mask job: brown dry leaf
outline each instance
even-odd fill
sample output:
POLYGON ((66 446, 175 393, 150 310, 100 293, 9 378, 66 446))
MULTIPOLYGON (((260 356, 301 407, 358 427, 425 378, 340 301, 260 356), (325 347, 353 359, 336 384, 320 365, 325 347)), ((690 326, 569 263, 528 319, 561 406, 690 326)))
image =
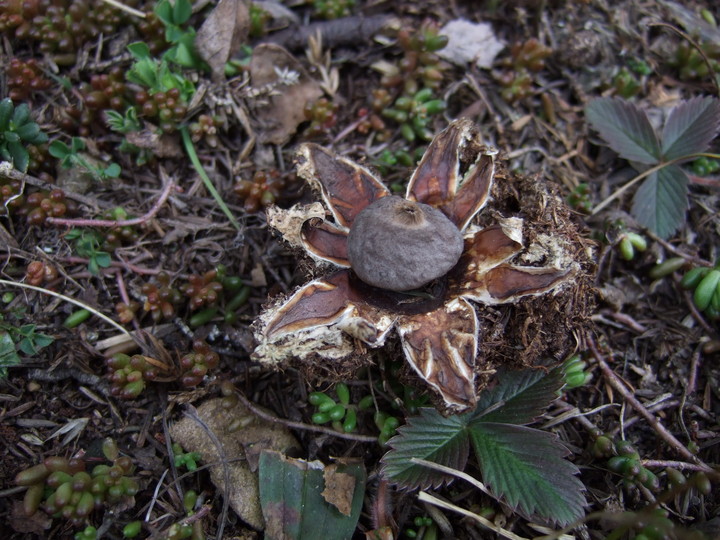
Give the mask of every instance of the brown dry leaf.
MULTIPOLYGON (((266 449, 287 453, 291 449, 299 447, 298 443, 284 426, 268 422, 259 418, 239 402, 234 407, 228 408, 224 407, 222 397, 205 401, 197 410, 198 417, 219 440, 227 463, 211 466, 210 471, 211 482, 225 495, 226 490, 224 473, 227 466, 229 474, 229 504, 244 521, 254 528, 260 530, 265 527, 259 502, 259 491, 258 480, 256 472, 257 458, 261 450, 266 449), (228 426, 235 421, 240 421, 243 426, 232 432, 228 431, 228 426)), ((221 453, 202 425, 193 418, 186 417, 169 427, 172 440, 178 443, 188 452, 200 452, 203 463, 213 463, 222 461, 221 453)))
POLYGON ((248 7, 243 0, 220 0, 215 9, 211 12, 198 31, 195 40, 195 45, 200 56, 207 62, 211 69, 213 81, 218 82, 223 81, 225 65, 231 56, 236 53, 247 40, 250 23, 248 7))
POLYGON ((48 515, 41 511, 37 511, 29 517, 25 512, 22 501, 16 499, 13 503, 9 518, 9 524, 13 530, 19 533, 34 533, 42 536, 43 531, 49 529, 52 523, 52 519, 48 515))
POLYGON ((141 131, 132 131, 126 134, 126 138, 128 142, 140 148, 151 150, 156 157, 163 158, 177 158, 183 156, 183 152, 176 137, 169 135, 156 133, 154 129, 146 128, 141 131))
POLYGON ((269 98, 259 97, 251 101, 255 106, 256 130, 262 143, 284 144, 296 132, 297 126, 305 120, 304 107, 320 98, 323 94, 318 82, 311 78, 300 62, 281 46, 267 43, 258 45, 254 50, 250 66, 251 79, 253 88, 259 92, 272 88, 272 93, 269 98))
POLYGON ((325 488, 322 493, 323 498, 330 504, 336 507, 344 516, 350 516, 356 481, 352 475, 345 473, 337 472, 338 467, 335 463, 325 467, 323 474, 325 488))

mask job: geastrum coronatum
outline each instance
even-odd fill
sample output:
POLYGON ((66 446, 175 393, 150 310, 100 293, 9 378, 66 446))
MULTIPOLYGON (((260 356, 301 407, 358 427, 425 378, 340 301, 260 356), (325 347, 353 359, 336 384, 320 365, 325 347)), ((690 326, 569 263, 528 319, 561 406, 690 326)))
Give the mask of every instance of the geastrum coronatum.
POLYGON ((317 206, 269 212, 269 223, 279 229, 290 243, 302 246, 311 258, 339 269, 301 287, 287 299, 266 307, 255 326, 258 344, 254 356, 258 361, 275 364, 290 359, 326 358, 338 360, 358 353, 358 341, 372 348, 383 346, 392 329, 397 330, 407 362, 442 398, 447 409, 459 412, 476 404, 475 363, 478 346, 479 323, 473 303, 508 304, 524 297, 547 293, 570 281, 576 270, 571 266, 519 266, 508 262, 523 251, 521 218, 507 218, 481 230, 470 223, 488 200, 494 176, 494 150, 482 145, 476 126, 468 120, 458 120, 434 138, 410 180, 405 198, 394 196, 368 169, 312 143, 303 145, 299 151, 298 174, 319 190, 332 218, 332 222, 317 206))

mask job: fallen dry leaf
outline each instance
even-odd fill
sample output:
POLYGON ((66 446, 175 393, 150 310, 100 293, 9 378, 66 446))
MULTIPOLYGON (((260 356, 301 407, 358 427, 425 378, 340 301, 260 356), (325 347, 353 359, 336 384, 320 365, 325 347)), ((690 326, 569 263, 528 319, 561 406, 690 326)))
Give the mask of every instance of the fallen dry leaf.
POLYGON ((193 418, 185 417, 170 427, 170 433, 173 441, 179 443, 187 452, 200 452, 203 463, 221 462, 223 453, 227 463, 210 467, 210 479, 220 492, 229 497, 229 503, 233 510, 247 523, 254 528, 260 530, 265 528, 259 501, 259 489, 256 471, 259 453, 265 449, 276 450, 284 453, 299 446, 295 439, 284 426, 264 421, 255 415, 240 403, 230 408, 223 407, 223 398, 214 398, 205 402, 197 408, 197 414, 200 419, 215 436, 222 446, 222 453, 202 425, 193 418), (227 430, 233 421, 240 421, 244 426, 232 432, 227 430), (229 474, 229 486, 225 486, 225 466, 229 474))
POLYGON ((254 49, 250 67, 251 81, 254 89, 260 93, 269 88, 273 88, 270 97, 259 97, 250 101, 255 107, 255 118, 257 122, 257 130, 260 141, 264 143, 283 144, 295 133, 299 124, 305 121, 303 109, 306 105, 315 101, 322 96, 322 91, 318 82, 311 78, 300 62, 281 46, 273 44, 261 44, 254 49))
POLYGON ((217 82, 224 80, 225 65, 231 56, 236 53, 247 40, 250 23, 248 7, 243 0, 221 0, 209 15, 198 31, 195 40, 195 45, 199 54, 210 66, 213 80, 217 82))
POLYGON ((325 484, 325 488, 322 493, 323 498, 330 504, 336 507, 343 515, 348 516, 351 514, 351 507, 355 489, 356 479, 351 475, 346 473, 338 472, 338 465, 332 464, 325 467, 323 474, 325 484))

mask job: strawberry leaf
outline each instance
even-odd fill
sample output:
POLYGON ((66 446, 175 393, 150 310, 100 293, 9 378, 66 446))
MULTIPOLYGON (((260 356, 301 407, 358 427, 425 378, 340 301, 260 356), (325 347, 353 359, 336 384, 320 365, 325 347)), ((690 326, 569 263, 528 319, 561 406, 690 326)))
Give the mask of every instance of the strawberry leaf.
POLYGON ((387 442, 392 449, 382 458, 383 472, 392 482, 408 488, 420 488, 437 487, 450 481, 452 477, 410 462, 410 458, 420 458, 460 470, 464 470, 469 454, 469 440, 465 428, 468 415, 457 415, 445 418, 434 409, 422 408, 419 415, 409 419, 407 424, 398 429, 398 434, 387 442))
POLYGON ((579 471, 575 465, 563 458, 568 452, 555 435, 528 427, 478 421, 470 426, 470 437, 479 462, 483 480, 495 494, 504 498, 512 507, 517 508, 527 516, 536 514, 562 525, 566 525, 582 517, 585 504, 582 482, 576 476, 579 471))
POLYGON ((538 369, 535 370, 509 371, 497 374, 501 383, 494 388, 483 392, 479 398, 477 407, 472 415, 472 420, 480 419, 484 422, 497 422, 522 425, 532 422, 557 396, 556 392, 562 387, 564 382, 561 369, 554 369, 548 373, 538 369), (486 414, 484 413, 491 405, 504 402, 501 406, 492 410, 486 414))
POLYGON ((668 165, 648 177, 638 189, 633 200, 632 213, 639 223, 653 231, 662 238, 667 238, 672 234, 683 224, 688 203, 687 196, 689 179, 682 169, 675 165, 668 165))
POLYGON ((599 98, 590 102, 585 109, 586 118, 590 124, 619 156, 627 160, 647 164, 657 164, 660 160, 661 154, 660 145, 656 134, 645 113, 634 105, 619 98, 599 98))
POLYGON ((711 97, 697 97, 681 104, 672 110, 663 129, 662 140, 662 153, 665 160, 671 160, 705 151, 710 143, 717 135, 720 128, 720 101, 711 97))

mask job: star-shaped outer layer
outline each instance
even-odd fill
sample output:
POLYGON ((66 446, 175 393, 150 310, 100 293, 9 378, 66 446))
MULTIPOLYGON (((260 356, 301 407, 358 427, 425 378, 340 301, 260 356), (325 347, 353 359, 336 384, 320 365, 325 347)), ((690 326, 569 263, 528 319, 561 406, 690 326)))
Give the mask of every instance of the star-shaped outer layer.
POLYGON ((469 120, 457 120, 435 137, 409 181, 406 198, 431 205, 441 210, 464 234, 464 251, 458 263, 445 278, 438 280, 419 296, 382 290, 361 282, 351 270, 347 255, 347 236, 354 219, 361 210, 378 198, 390 195, 390 191, 367 169, 316 144, 304 144, 299 151, 299 174, 320 190, 335 222, 314 218, 303 222, 300 238, 306 251, 316 260, 328 262, 341 269, 303 286, 283 303, 268 309, 260 318, 257 335, 260 344, 254 355, 259 361, 276 362, 295 356, 306 356, 308 351, 299 345, 305 336, 320 356, 338 358, 352 351, 352 337, 372 347, 382 346, 391 330, 397 329, 407 361, 420 377, 442 396, 448 409, 459 412, 476 404, 474 373, 479 327, 475 310, 469 301, 490 304, 514 303, 520 297, 547 293, 569 278, 571 273, 564 269, 514 266, 507 262, 522 250, 522 220, 515 218, 481 230, 469 226, 471 220, 487 201, 493 180, 495 151, 481 145, 476 127, 469 120))

